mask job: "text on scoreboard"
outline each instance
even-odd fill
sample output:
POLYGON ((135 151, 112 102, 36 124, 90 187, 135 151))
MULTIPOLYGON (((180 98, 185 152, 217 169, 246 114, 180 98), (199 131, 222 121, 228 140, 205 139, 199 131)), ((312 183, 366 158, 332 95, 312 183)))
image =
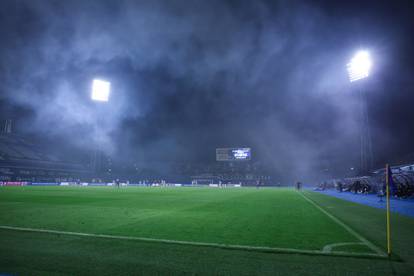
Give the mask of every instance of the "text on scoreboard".
POLYGON ((216 151, 216 160, 219 161, 243 161, 250 160, 251 158, 251 148, 217 148, 216 151))

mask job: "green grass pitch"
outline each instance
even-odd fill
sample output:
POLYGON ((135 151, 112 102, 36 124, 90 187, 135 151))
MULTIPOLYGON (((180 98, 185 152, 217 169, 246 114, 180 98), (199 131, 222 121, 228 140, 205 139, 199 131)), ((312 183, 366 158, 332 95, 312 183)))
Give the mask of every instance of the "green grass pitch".
POLYGON ((393 214, 394 254, 391 259, 384 258, 385 232, 385 215, 383 211, 307 191, 299 192, 292 189, 240 188, 219 189, 207 188, 150 188, 74 187, 1 187, 0 192, 0 273, 45 275, 66 274, 72 275, 167 274, 305 274, 347 274, 370 273, 387 275, 391 273, 410 274, 414 269, 411 264, 414 259, 414 220, 393 214))

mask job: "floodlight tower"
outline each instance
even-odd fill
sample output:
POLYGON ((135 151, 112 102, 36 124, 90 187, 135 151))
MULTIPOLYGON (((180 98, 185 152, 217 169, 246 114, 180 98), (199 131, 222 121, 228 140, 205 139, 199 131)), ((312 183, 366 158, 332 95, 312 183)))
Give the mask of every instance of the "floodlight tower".
MULTIPOLYGON (((373 156, 371 135, 369 125, 369 118, 367 108, 366 99, 362 89, 361 84, 357 89, 359 90, 360 102, 360 169, 362 173, 368 172, 373 166, 373 156)), ((362 50, 357 52, 351 60, 347 65, 348 75, 349 73, 349 79, 351 83, 367 78, 370 74, 372 66, 372 61, 369 52, 364 50, 362 50)))
MULTIPOLYGON (((92 83, 92 87, 91 98, 94 101, 101 102, 105 103, 109 101, 110 90, 111 86, 110 82, 98 79, 94 79, 92 83)), ((94 149, 91 161, 93 170, 96 174, 100 169, 102 164, 102 159, 100 147, 100 143, 98 142, 94 149)))

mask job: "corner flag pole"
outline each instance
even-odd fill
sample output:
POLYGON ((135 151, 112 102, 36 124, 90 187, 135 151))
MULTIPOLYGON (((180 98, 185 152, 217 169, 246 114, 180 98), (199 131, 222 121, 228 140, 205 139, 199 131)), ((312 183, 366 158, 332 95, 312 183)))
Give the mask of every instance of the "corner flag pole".
POLYGON ((390 168, 389 164, 386 164, 386 203, 387 209, 386 213, 387 217, 387 253, 389 257, 391 254, 391 242, 390 223, 390 181, 390 177, 392 177, 390 168))

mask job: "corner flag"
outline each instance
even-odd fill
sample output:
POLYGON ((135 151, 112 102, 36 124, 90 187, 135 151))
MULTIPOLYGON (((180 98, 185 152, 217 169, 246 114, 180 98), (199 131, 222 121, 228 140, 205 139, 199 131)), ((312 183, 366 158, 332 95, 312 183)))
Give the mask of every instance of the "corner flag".
POLYGON ((391 167, 387 164, 387 179, 390 191, 390 196, 395 195, 396 191, 397 193, 397 188, 393 180, 392 174, 393 175, 391 167))
POLYGON ((391 254, 391 238, 390 219, 390 197, 391 189, 394 191, 392 191, 394 194, 395 190, 395 186, 393 182, 392 173, 391 167, 387 163, 386 166, 386 171, 385 169, 386 175, 386 190, 387 214, 387 253, 389 257, 391 254))

